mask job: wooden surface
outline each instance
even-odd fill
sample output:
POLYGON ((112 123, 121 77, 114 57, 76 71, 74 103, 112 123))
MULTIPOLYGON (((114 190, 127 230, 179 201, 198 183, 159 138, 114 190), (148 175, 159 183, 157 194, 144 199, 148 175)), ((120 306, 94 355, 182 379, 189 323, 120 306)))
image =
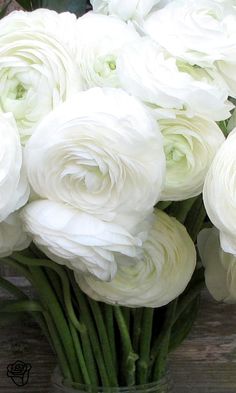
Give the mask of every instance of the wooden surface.
MULTIPOLYGON (((200 312, 191 335, 170 357, 170 365, 171 375, 174 382, 174 393, 236 393, 236 305, 225 305, 214 302, 206 292, 202 298, 200 312)), ((26 392, 31 393, 49 393, 50 379, 53 370, 56 364, 56 359, 49 345, 37 326, 29 317, 19 320, 12 321, 10 326, 0 321, 0 393, 26 392), (6 375, 7 365, 17 360, 31 363, 32 368, 28 385, 22 388, 16 387, 6 375)), ((2 292, 0 298, 7 295, 2 292)))

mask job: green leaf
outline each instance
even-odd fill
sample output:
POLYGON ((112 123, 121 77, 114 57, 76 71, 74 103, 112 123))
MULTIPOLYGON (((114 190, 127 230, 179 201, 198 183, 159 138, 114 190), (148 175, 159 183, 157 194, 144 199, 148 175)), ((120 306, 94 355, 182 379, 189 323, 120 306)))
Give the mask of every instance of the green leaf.
POLYGON ((42 7, 54 10, 58 12, 68 11, 74 13, 78 16, 82 15, 86 12, 87 0, 42 0, 42 7))
POLYGON ((4 5, 1 7, 0 12, 0 19, 1 19, 6 15, 8 7, 12 1, 13 0, 8 1, 5 5, 4 5))

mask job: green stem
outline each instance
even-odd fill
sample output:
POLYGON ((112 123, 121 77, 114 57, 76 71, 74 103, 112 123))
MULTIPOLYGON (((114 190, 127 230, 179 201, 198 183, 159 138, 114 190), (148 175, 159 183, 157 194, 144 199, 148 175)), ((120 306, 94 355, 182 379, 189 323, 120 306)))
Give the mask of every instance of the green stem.
POLYGON ((172 203, 171 201, 160 201, 155 207, 158 209, 163 210, 167 209, 172 203))
POLYGON ((129 331, 130 325, 130 312, 131 310, 127 307, 121 307, 121 309, 123 316, 125 320, 128 331, 129 331))
POLYGON ((133 350, 131 341, 128 329, 124 318, 120 308, 119 306, 114 306, 114 313, 120 333, 122 343, 124 358, 124 368, 123 366, 124 373, 126 377, 126 382, 128 386, 131 386, 135 384, 135 378, 136 362, 138 358, 138 356, 133 350))
MULTIPOLYGON (((17 297, 18 299, 25 300, 29 299, 27 295, 17 287, 8 281, 1 277, 0 278, 0 286, 9 292, 13 295, 17 297)), ((49 342, 51 342, 51 338, 50 338, 48 330, 44 320, 41 314, 39 313, 34 312, 33 315, 34 318, 38 324, 45 335, 49 342)))
POLYGON ((206 216, 206 213, 204 205, 201 197, 199 197, 194 204, 187 217, 185 221, 185 225, 187 229, 189 234, 194 242, 195 242, 198 234, 201 229, 206 216))
MULTIPOLYGON (((73 287, 80 310, 82 318, 87 328, 89 333, 89 337, 92 345, 94 357, 93 356, 91 360, 90 369, 93 368, 96 372, 96 367, 94 363, 94 359, 96 359, 98 369, 99 369, 101 380, 103 386, 109 386, 109 380, 106 368, 104 364, 104 360, 102 354, 99 341, 97 336, 97 332, 94 323, 93 319, 90 312, 89 305, 87 304, 86 297, 76 284, 72 280, 73 284, 73 287)), ((98 385, 97 377, 94 386, 98 385)))
MULTIPOLYGON (((37 267, 45 267, 54 270, 60 278, 62 283, 64 298, 65 303, 68 315, 77 330, 79 331, 83 330, 77 318, 74 311, 71 299, 70 290, 70 286, 68 278, 66 274, 62 268, 55 263, 46 259, 38 259, 25 257, 17 253, 12 254, 12 258, 18 262, 26 265, 30 267, 34 266, 37 267)), ((54 287, 57 291, 58 297, 62 295, 59 282, 54 281, 54 287)), ((51 280, 55 280, 55 277, 51 275, 51 280)))
MULTIPOLYGON (((52 313, 52 317, 56 324, 56 330, 58 333, 61 341, 59 345, 63 344, 67 359, 70 365, 71 369, 70 373, 66 372, 66 376, 69 378, 74 377, 71 379, 77 380, 78 368, 76 361, 76 355, 73 346, 73 341, 70 335, 69 329, 68 327, 62 311, 55 295, 42 269, 38 267, 30 267, 30 270, 29 270, 16 262, 25 263, 33 260, 26 257, 17 254, 13 256, 16 260, 16 261, 8 258, 4 258, 3 261, 19 271, 23 275, 29 280, 38 291, 46 308, 52 313), (18 257, 18 260, 15 258, 18 257)), ((58 343, 58 339, 51 336, 52 341, 58 343)), ((68 370, 69 367, 64 366, 64 370, 68 370)), ((64 351, 57 349, 57 353, 64 351)), ((55 333, 55 329, 50 331, 55 333)), ((30 266, 30 263, 27 265, 30 266)))
POLYGON ((109 340, 113 362, 116 372, 117 370, 117 364, 116 349, 115 328, 114 324, 113 311, 113 307, 110 305, 104 303, 103 306, 104 310, 104 314, 105 322, 106 327, 109 340))
POLYGON ((133 321, 134 319, 133 328, 133 348, 135 353, 138 353, 139 351, 139 344, 141 332, 141 325, 144 308, 137 308, 132 310, 133 312, 133 321))
POLYGON ((183 223, 185 220, 190 210, 194 204, 197 198, 198 197, 194 197, 183 201, 177 202, 173 202, 168 210, 168 214, 177 218, 178 220, 179 221, 183 223))
POLYGON ((55 294, 50 285, 46 276, 43 271, 41 267, 33 266, 35 267, 30 267, 30 271, 35 282, 37 286, 38 292, 40 293, 43 303, 45 307, 51 314, 52 318, 54 321, 61 341, 63 345, 67 360, 70 367, 73 378, 74 381, 79 382, 78 378, 79 370, 72 338, 70 332, 69 327, 63 313, 59 303, 55 294))
POLYGON ((51 338, 54 350, 56 352, 60 368, 62 372, 63 377, 71 382, 73 379, 65 354, 62 347, 60 339, 58 335, 58 332, 52 319, 49 313, 45 311, 44 315, 47 325, 50 337, 51 338))
POLYGON ((51 338, 50 333, 47 325, 45 321, 45 319, 42 315, 42 314, 36 312, 32 314, 32 315, 34 319, 39 326, 41 330, 47 339, 53 350, 54 350, 53 342, 52 341, 52 336, 51 338))
POLYGON ((32 275, 31 275, 29 270, 15 261, 9 258, 1 258, 1 260, 2 262, 7 264, 14 268, 14 269, 19 271, 19 273, 28 279, 28 281, 34 284, 32 275))
POLYGON ((191 287, 184 297, 179 300, 176 310, 176 314, 175 316, 174 323, 175 323, 181 315, 193 300, 198 296, 205 285, 204 281, 199 281, 201 282, 197 282, 193 287, 191 287))
POLYGON ((28 299, 27 295, 17 287, 13 284, 7 280, 2 277, 0 277, 0 287, 7 291, 19 299, 28 299))
POLYGON ((102 351, 106 368, 109 370, 110 384, 110 386, 114 387, 118 385, 115 369, 115 365, 114 365, 109 341, 101 311, 99 305, 99 303, 94 301, 91 299, 89 299, 89 303, 94 316, 94 319, 96 324, 99 337, 102 349, 102 351))
POLYGON ((52 287, 53 288, 59 302, 63 307, 65 306, 64 301, 64 296, 61 283, 59 278, 57 274, 50 268, 45 268, 45 270, 44 270, 49 281, 52 287))
POLYGON ((1 312, 29 312, 27 313, 35 312, 39 312, 43 313, 44 311, 40 303, 32 300, 18 300, 14 301, 10 300, 11 301, 6 301, 5 303, 1 305, 1 312))
POLYGON ((171 331, 172 327, 174 323, 175 315, 178 299, 178 298, 170 303, 167 307, 166 315, 164 324, 160 333, 156 341, 153 346, 151 353, 150 362, 150 366, 152 363, 154 364, 152 380, 155 381, 159 380, 163 375, 165 371, 167 360, 169 346, 171 331))
POLYGON ((20 301, 14 301, 8 302, 5 306, 1 307, 1 312, 17 312, 40 313, 43 315, 47 323, 48 330, 53 343, 54 349, 56 352, 58 357, 59 363, 63 373, 63 376, 71 380, 71 374, 69 369, 63 352, 61 348, 61 344, 56 330, 53 322, 49 314, 42 308, 41 304, 35 301, 29 300, 22 300, 20 301))
POLYGON ((138 368, 137 366, 138 371, 137 376, 138 384, 143 384, 147 383, 148 372, 151 341, 152 337, 153 319, 154 310, 151 308, 145 308, 143 312, 142 325, 141 332, 142 334, 140 342, 140 357, 138 361, 138 368))
POLYGON ((84 379, 85 384, 91 385, 91 382, 86 365, 84 357, 82 350, 81 344, 78 335, 78 331, 77 331, 72 323, 73 322, 69 322, 71 333, 74 343, 74 345, 78 361, 78 365, 79 364, 81 369, 81 373, 82 373, 80 377, 81 383, 84 379))

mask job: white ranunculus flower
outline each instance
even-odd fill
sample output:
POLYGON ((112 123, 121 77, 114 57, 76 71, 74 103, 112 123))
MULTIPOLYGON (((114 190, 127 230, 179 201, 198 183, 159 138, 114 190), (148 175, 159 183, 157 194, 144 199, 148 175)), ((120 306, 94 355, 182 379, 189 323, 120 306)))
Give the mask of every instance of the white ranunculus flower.
POLYGON ((97 14, 92 12, 90 12, 78 19, 77 26, 77 54, 76 58, 83 80, 85 88, 100 86, 99 87, 109 86, 112 87, 117 87, 120 85, 116 69, 116 61, 118 56, 122 50, 123 46, 127 43, 135 40, 138 36, 133 27, 115 17, 97 14))
POLYGON ((205 178, 210 166, 217 151, 225 140, 224 136, 221 130, 215 122, 197 116, 190 118, 178 114, 175 119, 160 120, 159 124, 163 137, 166 160, 166 175, 165 186, 161 196, 161 200, 184 200, 199 195, 202 191, 205 178))
POLYGON ((11 255, 15 251, 20 251, 27 248, 32 240, 30 238, 23 230, 22 222, 19 216, 18 211, 9 215, 5 220, 0 223, 0 257, 2 258, 11 255))
POLYGON ((109 280, 113 278, 116 272, 116 259, 115 254, 120 253, 132 257, 137 255, 142 244, 142 239, 137 235, 134 236, 121 226, 111 222, 104 222, 92 215, 80 211, 64 204, 52 201, 44 200, 40 200, 31 203, 24 207, 21 214, 24 224, 24 228, 32 237, 36 245, 51 259, 60 264, 66 265, 73 270, 92 274, 98 277, 102 280, 109 280))
POLYGON ((194 245, 184 226, 175 219, 170 217, 165 213, 161 211, 156 211, 153 218, 152 228, 149 233, 148 238, 143 245, 143 256, 139 259, 134 259, 122 256, 117 259, 118 267, 116 276, 111 282, 105 283, 89 275, 84 275, 76 272, 75 275, 77 281, 82 290, 95 300, 102 301, 112 304, 118 304, 131 307, 160 307, 167 304, 183 292, 191 278, 196 264, 196 254, 194 245))
POLYGON ((4 220, 13 212, 21 207, 27 202, 29 195, 29 186, 27 181, 22 159, 22 149, 18 130, 14 118, 10 113, 6 114, 0 114, 0 222, 4 220))
POLYGON ((220 231, 221 245, 225 252, 236 254, 236 153, 236 128, 230 134, 217 153, 210 168, 205 181, 203 192, 204 203, 210 219, 213 223, 220 231))
POLYGON ((0 111, 13 113, 20 131, 23 143, 33 132, 36 126, 42 118, 60 103, 64 101, 71 95, 81 89, 81 82, 78 67, 74 60, 75 54, 72 50, 68 40, 74 38, 76 34, 68 34, 74 23, 74 33, 76 24, 76 18, 67 13, 61 15, 49 10, 38 10, 31 13, 21 12, 16 12, 0 20, 0 111), (58 33, 62 26, 65 33, 58 33), (64 34, 65 42, 62 38, 64 34))
POLYGON ((144 212, 150 210, 159 198, 163 185, 165 174, 165 160, 162 137, 155 121, 140 102, 120 89, 108 89, 95 88, 87 91, 78 93, 73 99, 63 104, 48 116, 39 126, 30 140, 26 147, 26 163, 29 180, 34 190, 40 197, 63 202, 89 213, 94 214, 108 220, 113 219, 117 215, 135 212, 144 212))
POLYGON ((188 64, 173 57, 156 43, 145 36, 126 46, 121 53, 117 61, 117 71, 122 87, 130 93, 146 103, 157 108, 182 110, 190 116, 196 114, 215 120, 222 120, 228 118, 233 105, 227 100, 228 96, 228 89, 224 81, 216 71, 212 69, 206 69, 188 64))
POLYGON ((126 21, 131 20, 141 20, 145 18, 155 6, 162 7, 166 4, 170 2, 170 0, 111 0, 90 0, 93 7, 94 12, 101 13, 108 15, 115 15, 122 19, 126 21))
POLYGON ((236 15, 235 0, 177 0, 171 2, 166 7, 151 14, 145 22, 144 27, 147 34, 166 49, 174 56, 178 58, 183 59, 192 64, 197 64, 204 67, 212 65, 216 61, 221 60, 236 61, 236 15))
POLYGON ((198 247, 203 264, 205 268, 205 278, 207 287, 213 297, 218 301, 223 301, 227 303, 236 303, 236 256, 225 252, 221 249, 220 244, 218 231, 214 228, 210 229, 205 229, 201 231, 198 237, 198 247))

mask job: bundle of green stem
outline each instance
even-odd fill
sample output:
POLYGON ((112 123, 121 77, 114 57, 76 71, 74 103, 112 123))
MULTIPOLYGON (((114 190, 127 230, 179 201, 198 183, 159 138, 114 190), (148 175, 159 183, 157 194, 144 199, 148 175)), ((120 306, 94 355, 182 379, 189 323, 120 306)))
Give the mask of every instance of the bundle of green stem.
MULTIPOLYGON (((8 301, 2 305, 0 311, 6 313, 27 312, 32 314, 44 332, 56 354, 61 373, 65 381, 72 386, 77 383, 93 386, 111 387, 140 385, 159 380, 165 374, 167 362, 168 353, 179 345, 189 332, 195 319, 199 303, 199 295, 204 283, 203 272, 201 268, 196 270, 191 281, 183 294, 166 306, 157 309, 147 308, 129 308, 118 306, 113 306, 92 300, 81 291, 74 279, 72 271, 46 258, 33 244, 29 249, 1 260, 18 270, 21 275, 25 276, 37 291, 38 295, 37 300, 32 300, 21 290, 5 279, 0 277, 0 286, 15 296, 16 300, 8 301)), ((205 213, 201 199, 197 198, 184 202, 164 206, 171 214, 177 216, 186 226, 194 241, 205 220, 205 213)))

